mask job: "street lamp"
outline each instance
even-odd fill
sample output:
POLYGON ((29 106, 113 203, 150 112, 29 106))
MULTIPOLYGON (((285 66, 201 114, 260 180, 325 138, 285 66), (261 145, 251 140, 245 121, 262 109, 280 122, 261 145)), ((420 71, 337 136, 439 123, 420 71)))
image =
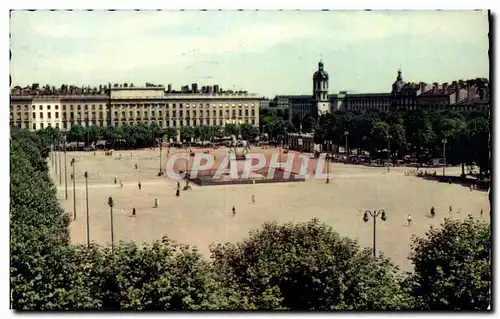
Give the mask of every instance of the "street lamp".
POLYGON ((345 138, 345 146, 346 156, 346 160, 348 157, 348 138, 349 132, 347 131, 344 132, 345 138))
POLYGON ((71 177, 73 182, 73 198, 74 220, 76 220, 76 195, 75 178, 76 180, 75 171, 75 160, 73 157, 70 163, 70 164, 72 167, 72 173, 71 177))
POLYGON ((388 218, 387 217, 385 212, 386 211, 382 209, 378 211, 375 210, 371 211, 369 210, 365 211, 363 218, 363 222, 368 222, 370 218, 370 215, 373 219, 373 256, 376 257, 376 221, 379 216, 380 216, 381 220, 384 221, 388 218))
POLYGON ((161 142, 160 149, 160 165, 159 176, 163 175, 162 166, 162 146, 163 142, 161 142))
POLYGON ((113 210, 114 202, 111 196, 110 198, 109 196, 108 201, 108 206, 110 207, 110 211, 111 231, 111 243, 112 253, 114 249, 114 236, 113 219, 113 210))
POLYGON ((443 162, 444 160, 443 167, 443 180, 445 176, 446 159, 446 147, 447 139, 445 138, 442 139, 443 147, 443 162))
POLYGON ((67 164, 66 147, 66 136, 64 136, 64 163, 65 168, 64 172, 65 178, 65 198, 67 201, 68 197, 67 178, 67 164))
POLYGON ((59 166, 59 184, 61 187, 62 183, 62 176, 61 169, 62 171, 61 158, 61 153, 60 148, 61 150, 61 145, 60 140, 58 140, 59 148, 58 156, 59 166))
POLYGON ((86 205, 87 223, 87 245, 89 249, 90 247, 90 241, 89 222, 89 214, 88 195, 88 174, 86 170, 84 174, 84 175, 86 183, 86 205))
POLYGON ((330 151, 332 148, 332 142, 333 141, 330 140, 326 141, 327 143, 326 161, 327 169, 327 176, 326 183, 328 184, 330 182, 329 177, 329 168, 330 164, 329 166, 328 153, 328 145, 330 145, 330 151))
POLYGON ((389 173, 390 165, 390 141, 391 135, 390 137, 389 132, 387 132, 387 136, 388 148, 388 159, 387 170, 389 173))

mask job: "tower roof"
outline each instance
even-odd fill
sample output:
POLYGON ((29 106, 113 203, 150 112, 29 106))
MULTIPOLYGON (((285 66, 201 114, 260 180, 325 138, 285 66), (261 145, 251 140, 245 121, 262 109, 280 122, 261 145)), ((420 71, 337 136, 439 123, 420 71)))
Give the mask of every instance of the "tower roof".
POLYGON ((328 80, 329 77, 327 72, 325 71, 324 70, 324 65, 321 59, 320 62, 318 64, 318 70, 315 72, 313 76, 313 80, 328 80))
POLYGON ((398 74, 396 80, 393 84, 393 91, 397 92, 401 91, 401 90, 405 85, 405 81, 404 83, 402 76, 402 72, 400 68, 398 71, 398 74))

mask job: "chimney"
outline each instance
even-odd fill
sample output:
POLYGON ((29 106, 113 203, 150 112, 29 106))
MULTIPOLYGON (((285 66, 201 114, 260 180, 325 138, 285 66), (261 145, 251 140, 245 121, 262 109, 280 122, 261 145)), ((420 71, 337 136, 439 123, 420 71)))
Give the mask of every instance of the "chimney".
POLYGON ((193 93, 197 94, 198 92, 198 88, 197 83, 194 83, 191 85, 192 89, 192 93, 193 93))
POLYGON ((425 92, 425 88, 426 84, 423 82, 419 82, 420 91, 420 95, 421 94, 425 92))
POLYGON ((447 94, 448 92, 448 82, 447 84, 446 82, 442 84, 442 89, 444 94, 447 94))

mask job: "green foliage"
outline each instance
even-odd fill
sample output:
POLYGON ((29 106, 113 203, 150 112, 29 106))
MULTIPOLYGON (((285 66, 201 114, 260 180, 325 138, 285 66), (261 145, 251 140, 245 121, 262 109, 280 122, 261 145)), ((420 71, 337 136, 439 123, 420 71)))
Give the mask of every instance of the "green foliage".
POLYGON ((464 221, 459 221, 447 219, 439 230, 433 228, 426 234, 426 238, 413 238, 411 259, 415 266, 415 274, 411 277, 413 285, 413 293, 417 302, 417 308, 431 310, 486 310, 491 303, 491 254, 492 242, 490 225, 476 220, 470 216, 464 221))
MULTIPOLYGON (((415 239, 411 258, 415 266, 415 273, 403 278, 396 267, 383 256, 374 258, 368 249, 362 250, 355 241, 339 236, 331 227, 314 220, 306 223, 278 225, 274 223, 267 223, 242 242, 234 244, 229 243, 212 247, 212 261, 207 261, 194 249, 174 243, 167 238, 141 246, 129 243, 118 243, 111 252, 110 247, 69 245, 69 216, 60 208, 55 187, 48 175, 46 160, 53 135, 59 134, 50 130, 36 134, 28 131, 12 129, 10 144, 10 259, 11 307, 17 310, 254 310, 262 309, 319 310, 463 309, 486 309, 490 302, 491 277, 490 272, 491 234, 489 226, 470 218, 463 222, 447 220, 440 231, 432 228, 425 239, 415 239)), ((146 125, 135 128, 122 127, 105 129, 103 135, 118 138, 133 137, 137 143, 146 143, 152 136, 146 125)), ((352 121, 336 126, 331 125, 328 135, 354 125, 352 121)), ((400 121, 392 120, 387 124, 374 127, 388 127, 392 135, 400 121)), ((211 128, 212 134, 223 134, 220 128, 211 128)), ((477 119, 469 129, 482 125, 477 119)))
POLYGON ((369 250, 361 251, 356 242, 350 239, 341 237, 328 226, 313 220, 307 223, 278 225, 274 223, 266 223, 261 230, 252 232, 249 238, 236 244, 229 243, 211 248, 214 263, 219 273, 234 278, 251 303, 259 309, 273 309, 280 308, 293 310, 390 309, 401 309, 407 307, 410 298, 406 292, 401 289, 399 284, 401 280, 397 275, 397 268, 385 258, 381 257, 374 259, 369 250))

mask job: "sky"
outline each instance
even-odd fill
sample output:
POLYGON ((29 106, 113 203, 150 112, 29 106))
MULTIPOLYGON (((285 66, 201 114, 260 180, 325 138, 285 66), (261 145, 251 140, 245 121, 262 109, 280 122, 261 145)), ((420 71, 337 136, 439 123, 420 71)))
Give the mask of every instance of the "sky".
POLYGON ((443 82, 480 77, 489 78, 488 37, 489 26, 487 13, 478 11, 119 11, 12 11, 10 27, 12 57, 10 67, 13 85, 25 86, 33 83, 48 84, 58 86, 62 84, 89 85, 127 82, 139 86, 147 82, 166 85, 171 83, 174 89, 193 83, 199 86, 219 84, 222 88, 244 90, 271 98, 276 95, 312 94, 312 77, 321 58, 329 75, 329 93, 348 91, 362 93, 389 92, 400 67, 405 81, 443 82))

